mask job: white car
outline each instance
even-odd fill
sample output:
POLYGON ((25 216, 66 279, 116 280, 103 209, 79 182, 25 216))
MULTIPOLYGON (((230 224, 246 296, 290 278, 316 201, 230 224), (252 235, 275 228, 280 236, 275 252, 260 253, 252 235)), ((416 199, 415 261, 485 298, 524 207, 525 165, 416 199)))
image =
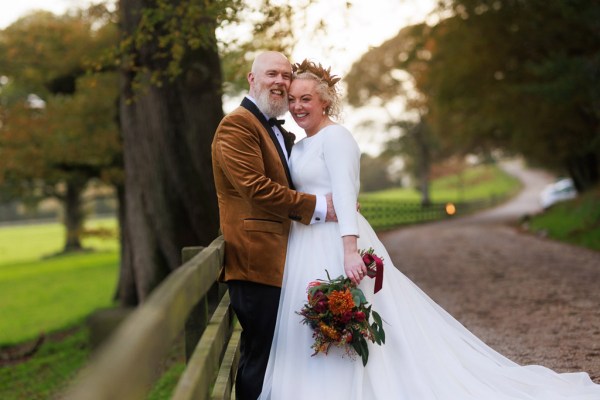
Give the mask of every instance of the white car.
POLYGON ((556 182, 545 187, 540 194, 540 203, 543 208, 546 209, 559 202, 568 200, 573 199, 578 196, 574 184, 571 178, 565 178, 559 180, 556 182))

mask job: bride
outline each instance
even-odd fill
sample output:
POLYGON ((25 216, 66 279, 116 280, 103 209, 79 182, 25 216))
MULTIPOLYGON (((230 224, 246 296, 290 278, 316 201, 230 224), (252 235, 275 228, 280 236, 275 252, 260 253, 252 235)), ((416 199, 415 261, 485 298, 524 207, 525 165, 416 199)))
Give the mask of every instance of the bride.
POLYGON ((359 148, 349 131, 330 118, 338 115, 340 101, 336 85, 338 78, 331 76, 328 69, 307 60, 294 66, 294 78, 289 91, 289 110, 297 124, 306 131, 307 137, 295 144, 290 161, 292 178, 298 191, 317 194, 332 193, 339 222, 311 225, 293 224, 290 234, 276 329, 260 400, 282 400, 335 399, 344 400, 475 400, 516 399, 557 400, 561 399, 600 400, 600 385, 594 384, 586 373, 558 373, 538 365, 520 366, 490 348, 439 306, 391 264, 391 258, 368 223, 355 209, 359 187, 359 148), (306 287, 309 282, 326 278, 325 268, 333 278, 344 274, 359 285, 368 301, 384 320, 386 343, 381 346, 369 344, 369 361, 364 368, 360 358, 347 357, 342 349, 333 346, 327 355, 312 356, 312 330, 297 313, 306 301, 306 287), (357 250, 371 248, 386 261, 383 288, 374 296, 373 279, 363 279, 366 270, 357 250))

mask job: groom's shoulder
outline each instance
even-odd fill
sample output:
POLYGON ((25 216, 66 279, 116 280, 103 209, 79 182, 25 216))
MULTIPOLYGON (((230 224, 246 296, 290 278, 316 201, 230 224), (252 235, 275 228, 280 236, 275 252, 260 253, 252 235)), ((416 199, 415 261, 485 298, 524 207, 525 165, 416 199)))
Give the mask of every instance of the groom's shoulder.
POLYGON ((215 139, 220 140, 218 139, 232 135, 239 137, 247 135, 253 137, 259 135, 267 135, 266 129, 254 114, 246 108, 242 106, 239 106, 224 116, 219 125, 216 131, 215 139))
POLYGON ((253 113, 244 106, 240 105, 226 115, 223 119, 225 121, 238 121, 243 120, 249 123, 254 123, 259 124, 260 122, 253 113))

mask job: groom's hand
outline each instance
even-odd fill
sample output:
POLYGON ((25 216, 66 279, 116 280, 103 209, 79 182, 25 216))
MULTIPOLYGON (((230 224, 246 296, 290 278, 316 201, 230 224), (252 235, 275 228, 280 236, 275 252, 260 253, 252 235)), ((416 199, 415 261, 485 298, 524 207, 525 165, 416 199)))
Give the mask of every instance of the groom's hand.
POLYGON ((325 195, 326 199, 327 209, 326 218, 326 222, 337 222, 337 216, 335 212, 335 210, 332 199, 332 195, 333 194, 329 193, 325 195))
MULTIPOLYGON (((336 222, 338 221, 332 199, 332 195, 333 194, 329 193, 325 195, 326 199, 327 209, 326 218, 326 222, 336 222)), ((360 204, 358 201, 356 204, 357 212, 360 212, 360 204)))

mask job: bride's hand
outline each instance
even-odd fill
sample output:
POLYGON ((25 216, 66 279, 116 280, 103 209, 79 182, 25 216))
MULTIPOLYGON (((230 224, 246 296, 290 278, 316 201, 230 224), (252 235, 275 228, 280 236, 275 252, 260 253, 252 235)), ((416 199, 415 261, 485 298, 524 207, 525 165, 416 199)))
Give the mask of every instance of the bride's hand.
POLYGON ((344 259, 344 268, 346 275, 354 284, 358 285, 361 281, 366 275, 367 269, 363 262, 362 258, 358 252, 354 252, 349 254, 345 254, 344 259))

